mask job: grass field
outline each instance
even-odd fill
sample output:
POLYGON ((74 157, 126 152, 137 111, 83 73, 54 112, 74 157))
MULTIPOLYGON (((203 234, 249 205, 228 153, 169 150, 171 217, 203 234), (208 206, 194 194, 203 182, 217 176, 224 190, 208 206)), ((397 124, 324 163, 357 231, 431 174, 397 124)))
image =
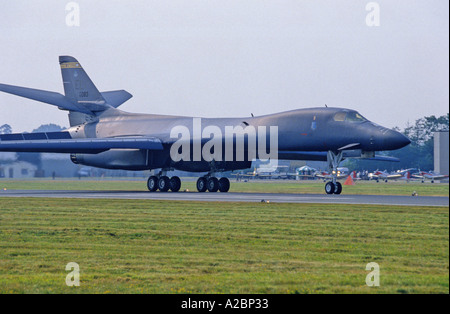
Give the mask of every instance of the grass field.
MULTIPOLYGON (((16 180, 0 179, 0 196, 3 189, 34 189, 57 190, 147 190, 145 178, 132 180, 102 179, 83 179, 79 180, 65 180, 61 179, 57 180, 36 179, 30 180, 16 180)), ((412 182, 408 183, 402 181, 385 183, 383 182, 377 183, 374 181, 361 181, 352 186, 344 186, 342 194, 391 195, 410 195, 415 191, 420 196, 449 196, 449 184, 412 182)), ((259 180, 247 182, 236 182, 232 179, 230 192, 265 193, 275 193, 324 194, 324 183, 321 181, 283 181, 285 180, 271 181, 259 180)), ((196 191, 195 180, 183 180, 181 190, 187 189, 191 191, 196 191)))
MULTIPOLYGON (((54 199, 0 198, 0 293, 340 293, 449 293, 449 208, 355 205, 175 202, 171 201, 54 199), (368 272, 364 269, 369 261, 380 264, 380 287, 369 287, 364 283, 368 272), (65 265, 70 262, 78 263, 81 271, 79 287, 67 287, 65 265)), ((42 184, 36 188, 49 188, 42 184)))

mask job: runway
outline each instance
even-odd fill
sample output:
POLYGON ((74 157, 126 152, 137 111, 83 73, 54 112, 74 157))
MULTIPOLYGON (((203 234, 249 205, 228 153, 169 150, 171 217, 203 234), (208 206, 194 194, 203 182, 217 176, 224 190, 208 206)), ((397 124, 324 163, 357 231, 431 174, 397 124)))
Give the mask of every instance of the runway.
POLYGON ((272 203, 312 203, 335 204, 362 204, 385 205, 424 206, 438 206, 449 207, 449 197, 417 196, 397 196, 375 195, 356 195, 296 194, 254 193, 216 193, 180 192, 176 193, 168 192, 126 191, 58 190, 0 190, 0 197, 27 197, 50 198, 78 198, 101 199, 131 199, 154 200, 193 201, 224 202, 255 202, 268 201, 272 203))

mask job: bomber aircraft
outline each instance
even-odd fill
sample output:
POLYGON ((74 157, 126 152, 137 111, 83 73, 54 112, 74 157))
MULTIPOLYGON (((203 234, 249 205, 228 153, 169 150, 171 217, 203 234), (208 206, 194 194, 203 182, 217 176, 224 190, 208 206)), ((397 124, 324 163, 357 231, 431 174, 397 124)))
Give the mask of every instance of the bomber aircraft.
MULTIPOLYGON (((59 61, 63 80, 64 94, 4 84, 0 84, 0 91, 53 105, 68 112, 70 127, 60 132, 0 134, 0 151, 69 153, 72 161, 77 164, 110 169, 139 170, 160 170, 158 174, 148 177, 147 186, 150 191, 179 191, 182 181, 176 176, 169 178, 166 172, 173 170, 208 173, 197 180, 198 192, 228 192, 231 182, 225 177, 218 179, 216 173, 250 168, 253 159, 270 160, 316 160, 327 161, 330 172, 337 174, 338 165, 346 158, 358 158, 399 161, 392 157, 376 156, 374 152, 399 149, 409 144, 410 140, 400 133, 371 122, 352 109, 324 107, 301 109, 267 115, 238 118, 201 118, 152 114, 133 114, 116 109, 133 96, 124 90, 99 92, 78 61, 70 56, 60 56, 59 61)), ((334 174, 324 187, 327 194, 340 194, 343 188, 334 174)))

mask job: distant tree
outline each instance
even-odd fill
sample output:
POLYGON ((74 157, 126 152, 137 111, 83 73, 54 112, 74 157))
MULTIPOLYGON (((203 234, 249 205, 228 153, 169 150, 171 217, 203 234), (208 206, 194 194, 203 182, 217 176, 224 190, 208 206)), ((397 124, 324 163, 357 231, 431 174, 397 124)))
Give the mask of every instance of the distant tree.
POLYGON ((443 131, 449 131, 449 114, 438 117, 435 117, 434 115, 416 120, 415 125, 409 125, 405 128, 404 133, 412 142, 412 144, 421 146, 426 144, 427 141, 432 140, 434 132, 443 131))
POLYGON ((36 130, 35 128, 32 132, 32 133, 47 132, 58 132, 63 130, 64 128, 58 125, 54 124, 47 124, 39 126, 36 130))
POLYGON ((12 133, 12 129, 10 125, 9 124, 5 124, 0 126, 0 134, 10 134, 12 133))
POLYGON ((428 117, 421 118, 417 120, 414 126, 407 126, 403 132, 411 141, 410 145, 399 150, 392 152, 392 156, 398 157, 401 161, 402 168, 419 168, 425 170, 433 170, 434 166, 434 142, 433 133, 441 131, 449 131, 449 114, 438 117, 433 115, 428 117))

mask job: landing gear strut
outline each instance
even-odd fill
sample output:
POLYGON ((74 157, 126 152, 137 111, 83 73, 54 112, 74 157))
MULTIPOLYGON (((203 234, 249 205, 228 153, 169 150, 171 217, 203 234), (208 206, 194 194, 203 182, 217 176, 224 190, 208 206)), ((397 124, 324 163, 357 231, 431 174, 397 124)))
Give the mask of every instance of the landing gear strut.
POLYGON ((332 178, 330 182, 326 183, 325 188, 325 192, 328 194, 341 194, 342 190, 342 186, 341 183, 337 182, 338 171, 337 169, 339 166, 340 162, 342 162, 343 158, 343 151, 340 151, 340 152, 336 154, 336 153, 332 151, 328 151, 327 158, 328 168, 331 169, 331 178, 332 178))

